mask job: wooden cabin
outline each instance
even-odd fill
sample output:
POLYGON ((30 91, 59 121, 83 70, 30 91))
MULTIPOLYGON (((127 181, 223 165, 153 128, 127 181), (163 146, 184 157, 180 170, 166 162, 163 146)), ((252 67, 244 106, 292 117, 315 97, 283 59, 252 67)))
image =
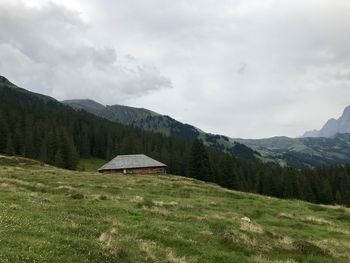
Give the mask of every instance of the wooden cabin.
POLYGON ((134 174, 166 174, 166 165, 143 154, 134 154, 132 155, 119 155, 117 156, 109 162, 102 166, 98 171, 101 173, 111 173, 134 174))

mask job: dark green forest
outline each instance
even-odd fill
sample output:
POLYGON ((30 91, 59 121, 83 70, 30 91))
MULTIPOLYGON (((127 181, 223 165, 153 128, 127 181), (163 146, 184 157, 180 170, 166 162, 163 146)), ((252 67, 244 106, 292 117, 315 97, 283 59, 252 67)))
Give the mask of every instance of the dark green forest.
POLYGON ((206 146, 199 140, 185 140, 149 132, 130 126, 126 126, 103 119, 83 111, 76 111, 51 98, 21 89, 4 79, 0 79, 0 153, 23 156, 39 160, 45 163, 68 169, 84 169, 79 164, 80 158, 88 158, 93 157, 108 160, 119 154, 143 153, 167 164, 169 173, 179 175, 187 176, 201 180, 216 183, 227 188, 284 198, 295 198, 317 203, 332 204, 336 203, 350 206, 350 166, 337 166, 320 168, 312 170, 298 170, 290 168, 283 168, 275 164, 265 164, 258 160, 245 160, 206 146))

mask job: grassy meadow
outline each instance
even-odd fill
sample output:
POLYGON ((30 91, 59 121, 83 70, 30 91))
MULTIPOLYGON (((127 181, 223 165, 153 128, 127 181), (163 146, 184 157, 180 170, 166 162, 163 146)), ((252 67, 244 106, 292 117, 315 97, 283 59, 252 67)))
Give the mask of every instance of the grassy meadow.
MULTIPOLYGON (((338 206, 322 206, 294 200, 283 200, 227 190, 216 185, 176 176, 136 175, 103 175, 93 172, 78 172, 63 170, 23 158, 0 156, 0 262, 165 262, 169 263, 214 262, 350 262, 350 209, 338 206), (248 216, 251 222, 241 219, 248 216)), ((85 159, 84 164, 87 170, 100 164, 95 160, 91 167, 85 159)))

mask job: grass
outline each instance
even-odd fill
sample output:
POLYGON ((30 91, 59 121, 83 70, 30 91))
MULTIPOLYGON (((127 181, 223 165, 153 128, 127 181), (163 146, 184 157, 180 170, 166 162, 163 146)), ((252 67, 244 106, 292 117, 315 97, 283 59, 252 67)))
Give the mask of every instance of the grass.
POLYGON ((95 172, 106 163, 106 160, 99 159, 95 158, 92 158, 88 159, 82 159, 80 160, 78 168, 84 171, 95 172))
POLYGON ((168 175, 164 176, 140 175, 135 176, 113 175, 103 175, 92 172, 75 172, 63 170, 22 158, 0 157, 0 262, 165 262, 169 263, 212 262, 350 262, 350 209, 344 207, 320 206, 299 201, 277 199, 227 190, 214 185, 186 178, 168 175), (251 223, 241 219, 249 216, 251 223))

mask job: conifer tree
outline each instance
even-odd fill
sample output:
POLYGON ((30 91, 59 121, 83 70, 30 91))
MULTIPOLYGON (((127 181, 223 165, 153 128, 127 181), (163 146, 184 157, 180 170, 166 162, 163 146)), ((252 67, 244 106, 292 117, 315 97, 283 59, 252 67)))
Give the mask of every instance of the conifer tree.
POLYGON ((13 142, 12 138, 10 134, 7 135, 6 148, 5 153, 10 155, 14 154, 14 149, 13 142))
POLYGON ((68 136, 68 134, 64 132, 62 135, 61 150, 62 157, 64 164, 64 168, 70 169, 72 170, 76 169, 77 166, 79 161, 79 156, 73 142, 73 140, 72 138, 68 136))
POLYGON ((319 202, 326 204, 330 204, 334 202, 334 199, 332 194, 332 190, 328 180, 326 179, 328 178, 324 178, 321 183, 321 187, 320 191, 319 202))
POLYGON ((38 157, 39 160, 45 163, 48 161, 47 152, 47 144, 46 140, 44 140, 41 145, 38 157))
POLYGON ((58 167, 63 168, 65 168, 65 162, 64 162, 62 153, 60 149, 59 148, 55 154, 54 160, 53 164, 58 167))
POLYGON ((3 153, 6 151, 7 144, 8 134, 7 122, 6 121, 2 115, 0 115, 0 152, 3 153))
POLYGON ((210 179, 211 175, 211 170, 208 153, 205 148, 201 140, 195 140, 192 145, 190 158, 189 169, 189 174, 190 176, 199 180, 207 181, 210 179))
POLYGON ((90 143, 88 135, 85 133, 82 137, 81 147, 80 154, 82 158, 90 158, 90 143))

